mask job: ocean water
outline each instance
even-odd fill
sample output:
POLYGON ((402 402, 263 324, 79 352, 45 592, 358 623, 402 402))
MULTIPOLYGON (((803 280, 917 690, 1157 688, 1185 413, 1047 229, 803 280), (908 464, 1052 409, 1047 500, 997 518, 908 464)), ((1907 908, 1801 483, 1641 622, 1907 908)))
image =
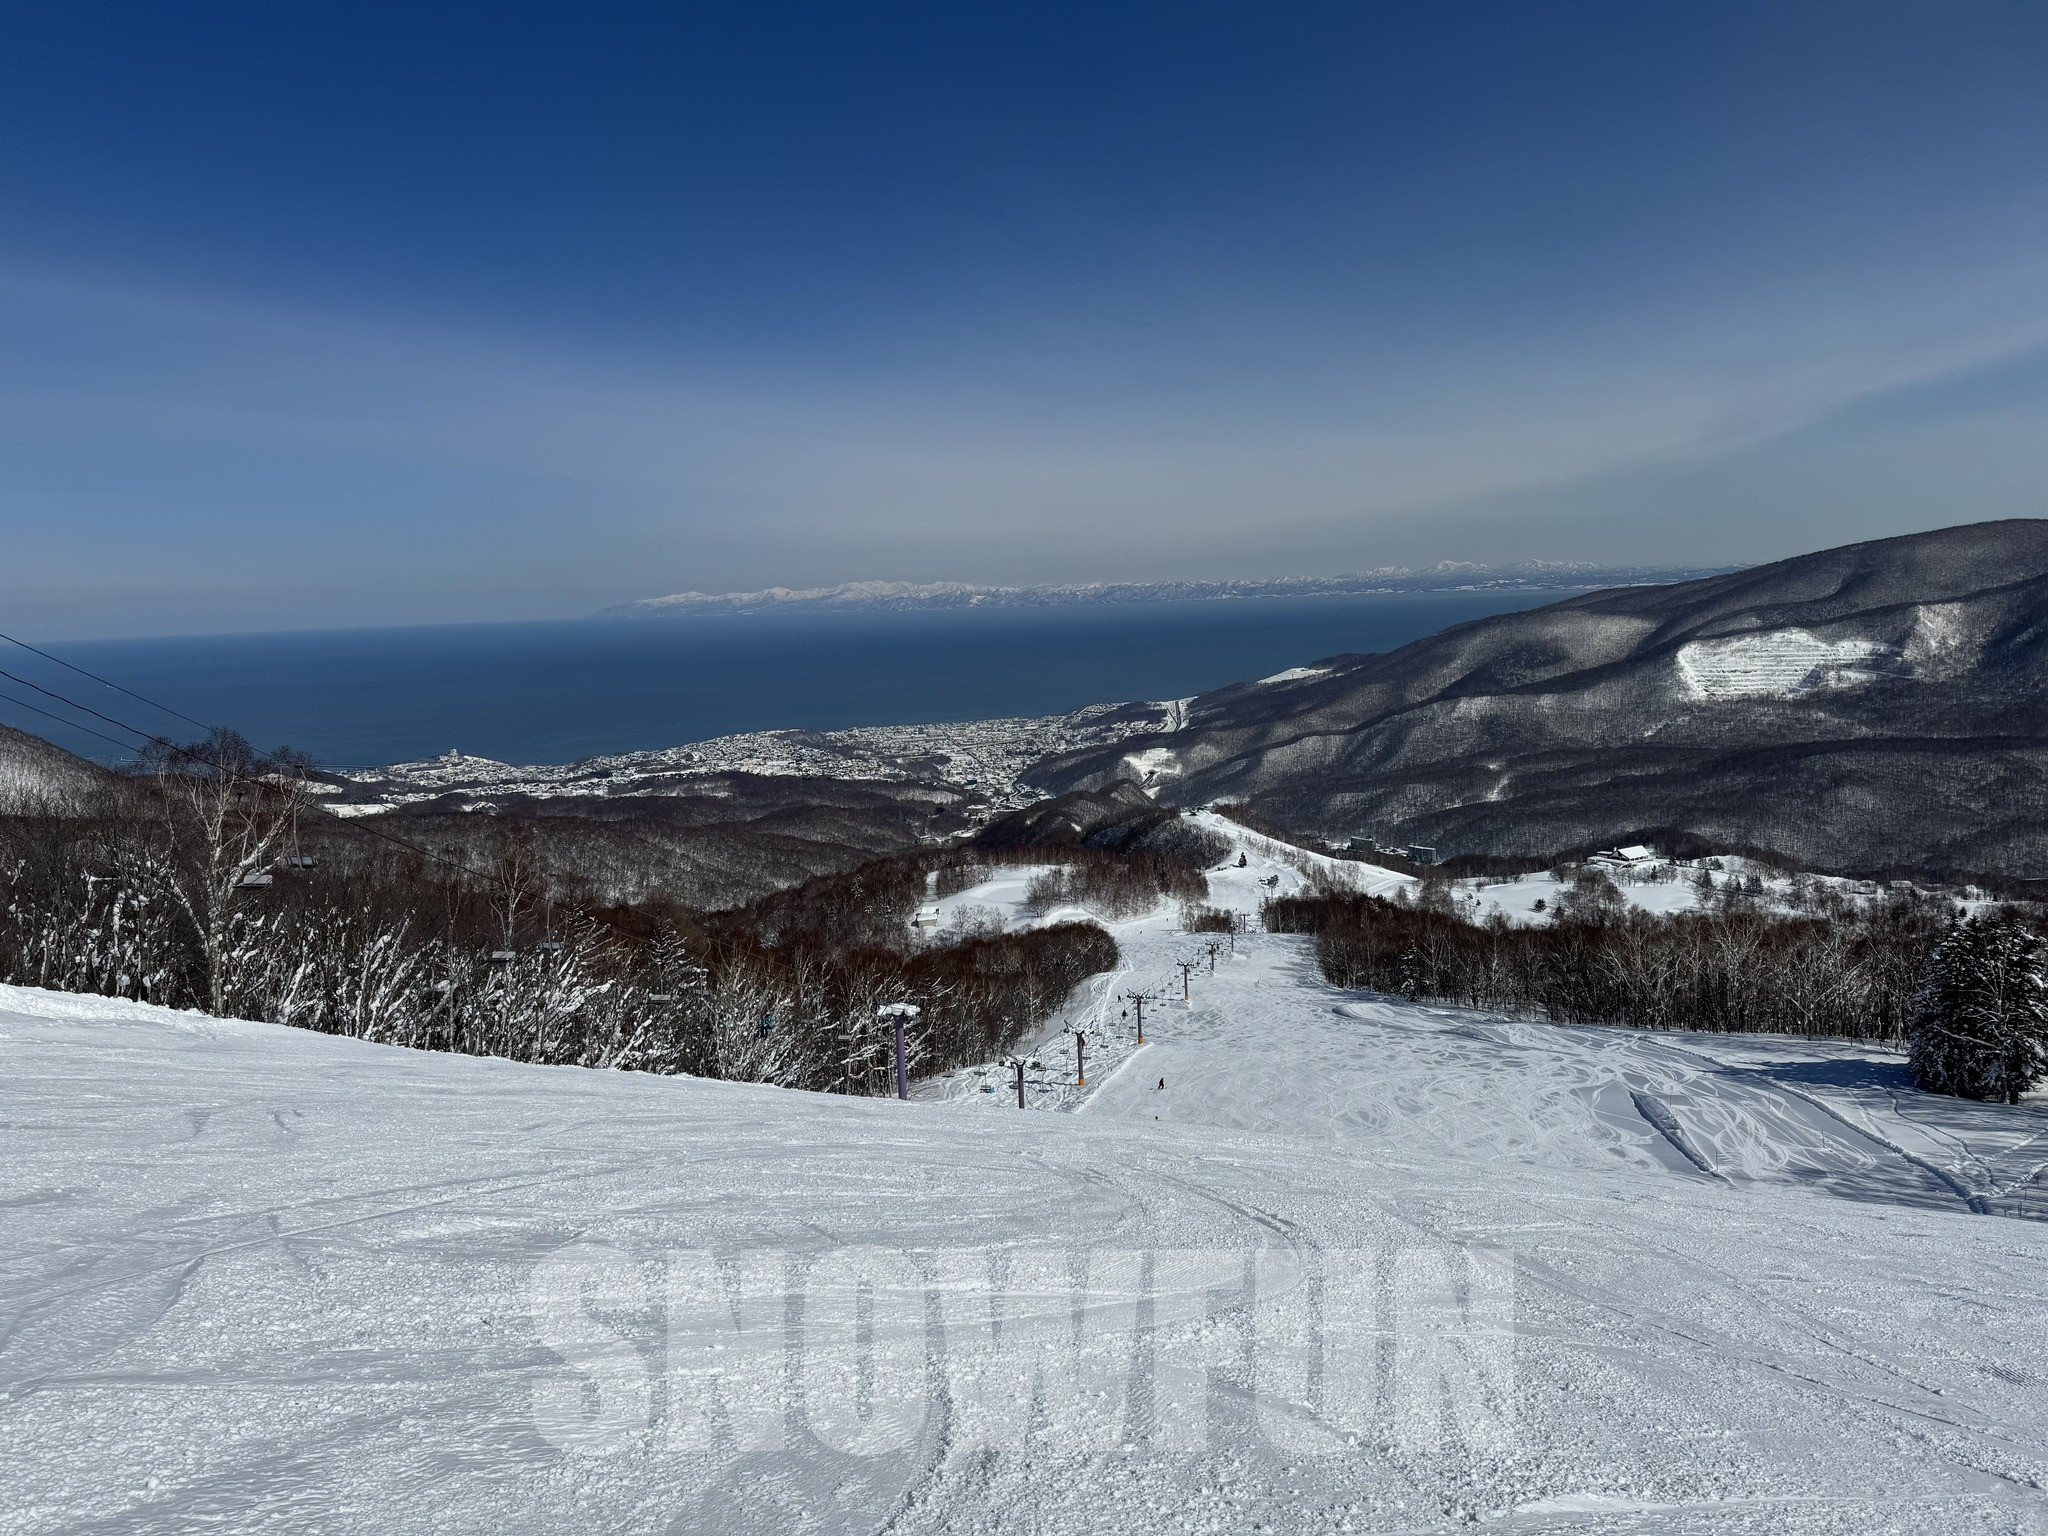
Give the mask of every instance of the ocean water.
MULTIPOLYGON (((235 727, 261 747, 297 746, 328 767, 370 766, 457 750, 517 762, 562 762, 602 753, 658 748, 747 730, 917 723, 1063 712, 1091 703, 1181 697, 1346 651, 1385 651, 1463 621, 1555 600, 1557 593, 1475 592, 919 612, 770 615, 416 627, 51 644, 46 650, 198 720, 235 727)), ((133 726, 184 741, 199 733, 190 725, 9 646, 0 666, 133 726)), ((69 715, 63 705, 0 678, 0 720, 106 762, 131 755, 120 747, 30 712, 24 702, 69 715)), ((73 714, 77 723, 123 742, 135 739, 99 719, 73 714)))

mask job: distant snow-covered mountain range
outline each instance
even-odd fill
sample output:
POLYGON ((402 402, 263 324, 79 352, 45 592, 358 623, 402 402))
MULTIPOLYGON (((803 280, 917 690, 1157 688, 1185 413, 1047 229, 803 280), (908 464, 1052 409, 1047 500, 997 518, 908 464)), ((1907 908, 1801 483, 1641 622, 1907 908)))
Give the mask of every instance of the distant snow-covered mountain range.
POLYGON ((1030 607, 1118 603, 1511 589, 1564 592, 1688 580, 1737 568, 1616 567, 1577 562, 1531 561, 1495 566, 1447 560, 1422 570, 1392 565, 1347 575, 1219 581, 1112 582, 1007 586, 946 582, 861 581, 808 589, 776 587, 754 592, 710 594, 691 591, 610 606, 591 616, 606 619, 807 610, 872 611, 982 607, 1030 607))

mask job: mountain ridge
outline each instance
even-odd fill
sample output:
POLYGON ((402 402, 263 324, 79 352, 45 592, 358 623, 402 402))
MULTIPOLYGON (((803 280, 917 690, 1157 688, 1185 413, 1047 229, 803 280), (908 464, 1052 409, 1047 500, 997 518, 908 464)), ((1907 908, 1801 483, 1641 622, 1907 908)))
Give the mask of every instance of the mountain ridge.
POLYGON ((1455 853, 1530 855, 1655 828, 1772 849, 1816 868, 1951 867, 2038 877, 2048 863, 2048 520, 1979 524, 1851 545, 1679 584, 1611 589, 1460 625, 1384 654, 1342 654, 1265 679, 1216 689, 1190 700, 1185 728, 1045 761, 1026 778, 1050 794, 1132 780, 1171 804, 1237 797, 1265 815, 1329 835, 1374 835, 1455 853))

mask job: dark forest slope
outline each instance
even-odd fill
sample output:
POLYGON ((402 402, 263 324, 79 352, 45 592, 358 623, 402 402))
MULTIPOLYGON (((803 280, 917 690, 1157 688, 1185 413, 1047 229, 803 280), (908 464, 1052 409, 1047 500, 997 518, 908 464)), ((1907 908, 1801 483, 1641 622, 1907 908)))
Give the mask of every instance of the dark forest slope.
POLYGON ((1168 802, 1188 804, 1235 796, 1275 819, 1329 833, 1369 833, 1458 853, 1540 853, 1662 827, 1780 851, 1815 867, 1870 870, 1902 866, 2048 876, 2048 520, 2011 520, 1855 545, 1688 583, 1608 590, 1461 626, 1383 655, 1339 655, 1276 681, 1235 685, 1196 698, 1182 730, 1047 760, 1029 777, 1054 793, 1134 779, 1168 802))

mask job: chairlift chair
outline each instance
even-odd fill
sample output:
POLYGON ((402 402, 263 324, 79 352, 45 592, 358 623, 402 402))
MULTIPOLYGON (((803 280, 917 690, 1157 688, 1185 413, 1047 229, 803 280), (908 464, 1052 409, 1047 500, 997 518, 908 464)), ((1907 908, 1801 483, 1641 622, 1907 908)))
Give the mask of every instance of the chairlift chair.
POLYGON ((510 949, 500 949, 490 952, 489 959, 492 963, 501 964, 508 964, 517 959, 517 951, 510 949))
POLYGON ((237 888, 246 889, 268 888, 274 884, 275 877, 270 871, 251 871, 243 876, 237 883, 237 888))
POLYGON ((310 869, 317 866, 317 858, 302 852, 299 839, 299 818, 298 811, 295 806, 291 814, 289 837, 289 854, 279 862, 286 869, 310 869))

